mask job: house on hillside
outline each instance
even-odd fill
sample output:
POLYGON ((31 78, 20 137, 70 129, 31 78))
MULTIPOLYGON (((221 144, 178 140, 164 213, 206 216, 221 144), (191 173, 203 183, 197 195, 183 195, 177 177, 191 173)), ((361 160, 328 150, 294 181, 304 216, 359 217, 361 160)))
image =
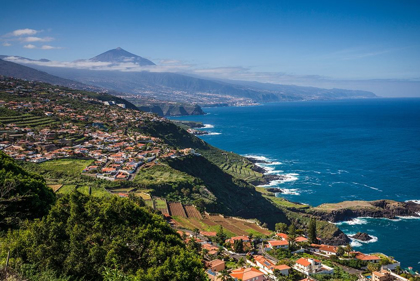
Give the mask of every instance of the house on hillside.
POLYGON ((301 258, 299 259, 298 259, 293 267, 295 269, 307 275, 314 274, 332 274, 334 271, 334 269, 323 264, 319 260, 315 259, 307 258, 301 258))
POLYGON ((336 255, 338 248, 337 246, 333 246, 321 244, 311 244, 309 248, 310 251, 324 255, 330 256, 332 255, 336 255))
POLYGON ((283 265, 277 265, 263 256, 259 255, 255 255, 254 258, 256 264, 260 269, 262 272, 268 275, 273 275, 276 269, 280 271, 282 275, 288 276, 289 274, 290 267, 286 265, 282 264, 283 265))
POLYGON ((289 245, 288 241, 284 240, 271 240, 266 242, 269 243, 266 245, 267 249, 277 249, 281 248, 284 249, 288 249, 289 245))
POLYGON ((240 280, 245 281, 263 281, 265 280, 264 275, 264 273, 257 269, 252 267, 250 268, 243 268, 232 270, 230 276, 236 281, 240 280))
POLYGON ((371 255, 367 255, 363 253, 359 252, 351 252, 351 254, 355 254, 355 258, 359 260, 360 260, 373 263, 379 263, 381 260, 382 259, 378 256, 371 255))

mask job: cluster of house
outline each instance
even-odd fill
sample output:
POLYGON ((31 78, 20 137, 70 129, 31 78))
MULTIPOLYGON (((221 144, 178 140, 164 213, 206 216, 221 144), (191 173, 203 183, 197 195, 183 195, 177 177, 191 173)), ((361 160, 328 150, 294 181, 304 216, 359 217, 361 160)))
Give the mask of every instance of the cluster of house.
POLYGON ((119 128, 140 127, 145 121, 160 122, 169 122, 165 119, 152 114, 131 110, 125 110, 123 106, 112 101, 102 101, 78 93, 64 92, 60 89, 46 89, 33 82, 25 82, 25 88, 21 85, 24 81, 7 78, 0 81, 1 90, 11 95, 30 95, 30 99, 5 101, 0 100, 0 106, 13 110, 23 115, 41 110, 47 117, 56 117, 60 122, 46 123, 42 128, 29 126, 23 121, 11 123, 6 122, 9 118, 4 119, 0 127, 0 149, 10 156, 18 160, 40 163, 54 159, 69 157, 82 157, 94 159, 94 164, 85 168, 83 172, 106 180, 125 180, 130 179, 140 166, 153 161, 158 158, 177 157, 188 155, 198 155, 193 149, 171 150, 158 138, 150 137, 142 134, 135 130, 128 131, 119 128), (76 108, 69 103, 62 104, 59 99, 64 97, 75 99, 79 99, 97 104, 94 109, 90 110, 76 108), (45 98, 45 91, 49 92, 50 99, 45 98), (68 121, 69 117, 73 122, 68 121))
MULTIPOLYGON (((228 274, 235 280, 251 281, 268 280, 276 280, 279 273, 284 276, 288 276, 291 269, 295 270, 304 274, 308 278, 301 280, 316 280, 309 276, 313 274, 333 274, 335 269, 324 264, 319 259, 302 257, 296 260, 293 265, 277 264, 269 254, 271 249, 288 249, 289 246, 288 235, 283 233, 277 233, 275 239, 271 239, 263 243, 264 249, 261 254, 252 255, 250 252, 253 241, 247 236, 238 236, 232 237, 226 240, 226 245, 232 245, 239 240, 243 242, 245 252, 249 252, 246 255, 246 265, 229 271, 228 274)), ((385 281, 396 280, 406 281, 406 279, 391 271, 401 264, 393 259, 391 264, 382 266, 380 271, 374 271, 370 277, 360 276, 361 280, 385 281)), ((298 250, 293 253, 306 252, 312 253, 316 256, 325 257, 329 257, 337 254, 338 247, 321 244, 306 244, 304 249, 298 250)), ((226 265, 223 260, 215 259, 206 261, 207 274, 210 280, 226 280, 222 278, 226 272, 226 265)), ((355 251, 351 251, 350 254, 355 259, 372 263, 380 263, 381 257, 374 255, 370 255, 355 251)), ((202 249, 206 249, 209 256, 214 256, 220 252, 220 248, 215 246, 211 242, 207 242, 203 239, 195 238, 198 243, 202 244, 202 249)), ((300 236, 295 239, 295 242, 300 243, 309 242, 306 237, 300 236)), ((226 252, 236 256, 240 253, 234 253, 233 248, 223 248, 226 252)), ((202 236, 215 236, 216 232, 202 232, 202 236)), ((193 239, 192 236, 186 240, 193 239)))

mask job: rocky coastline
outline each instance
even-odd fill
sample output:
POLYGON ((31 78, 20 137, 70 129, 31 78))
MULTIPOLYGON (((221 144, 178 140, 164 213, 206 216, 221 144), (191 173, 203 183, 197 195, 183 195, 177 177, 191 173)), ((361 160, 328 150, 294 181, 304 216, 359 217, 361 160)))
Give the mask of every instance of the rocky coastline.
MULTIPOLYGON (((319 206, 310 208, 301 214, 304 216, 313 216, 320 220, 327 221, 333 223, 352 220, 359 217, 383 218, 392 219, 396 219, 399 217, 420 217, 420 204, 410 201, 406 202, 402 202, 391 200, 377 200, 373 201, 348 201, 332 204, 323 204, 319 206)), ((263 183, 259 182, 254 184, 260 184, 269 185, 271 181, 280 180, 284 179, 281 175, 267 174, 267 170, 257 164, 270 164, 271 162, 251 156, 245 157, 254 164, 253 170, 263 174, 263 183)), ((331 238, 322 240, 322 243, 333 245, 344 245, 350 243, 351 239, 338 228, 331 238)), ((359 233, 351 238, 363 241, 368 241, 372 239, 367 233, 359 233)), ((267 191, 274 193, 282 193, 282 188, 266 187, 267 191)))
POLYGON ((396 219, 399 217, 420 217, 420 205, 413 202, 400 202, 392 200, 376 200, 374 201, 347 201, 335 204, 323 204, 314 208, 313 216, 314 215, 324 220, 332 222, 348 221, 360 217, 396 219))

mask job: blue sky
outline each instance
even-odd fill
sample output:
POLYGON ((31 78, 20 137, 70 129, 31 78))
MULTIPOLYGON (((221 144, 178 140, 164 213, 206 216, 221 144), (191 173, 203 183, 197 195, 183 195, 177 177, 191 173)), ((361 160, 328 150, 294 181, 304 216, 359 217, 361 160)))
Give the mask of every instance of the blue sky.
POLYGON ((383 96, 420 96, 420 1, 279 1, 88 1, 18 1, 0 0, 0 54, 17 55, 36 59, 45 58, 58 61, 70 61, 90 57, 119 46, 131 52, 150 59, 160 65, 175 64, 182 71, 210 77, 326 87, 341 87, 371 90, 383 96))

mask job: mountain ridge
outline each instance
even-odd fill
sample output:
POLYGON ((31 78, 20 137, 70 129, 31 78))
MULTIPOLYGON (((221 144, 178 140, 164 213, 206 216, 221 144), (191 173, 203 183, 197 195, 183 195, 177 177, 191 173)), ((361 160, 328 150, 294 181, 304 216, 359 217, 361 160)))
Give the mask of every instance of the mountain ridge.
POLYGON ((258 103, 289 101, 324 100, 362 98, 373 98, 377 96, 370 91, 338 89, 328 89, 290 85, 263 83, 248 81, 222 80, 175 72, 154 72, 155 63, 117 47, 85 61, 98 62, 107 62, 124 69, 128 67, 127 71, 111 70, 114 68, 93 70, 86 68, 82 69, 66 67, 56 67, 48 66, 48 63, 38 64, 32 60, 17 62, 57 76, 123 93, 146 96, 159 100, 164 100, 176 102, 197 104, 203 106, 212 106, 220 104, 233 105, 252 105, 258 103), (150 67, 133 72, 126 64, 133 63, 141 66, 144 60, 148 61, 143 65, 150 67))

